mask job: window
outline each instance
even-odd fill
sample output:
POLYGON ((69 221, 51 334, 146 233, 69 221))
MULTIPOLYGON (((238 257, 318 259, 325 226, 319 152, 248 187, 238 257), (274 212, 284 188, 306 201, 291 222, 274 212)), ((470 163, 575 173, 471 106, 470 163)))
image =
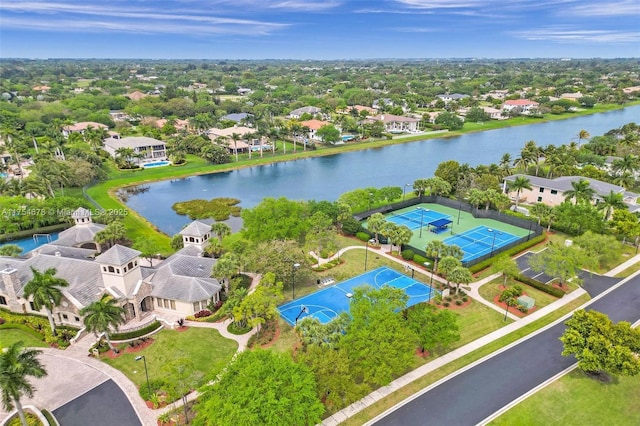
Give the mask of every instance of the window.
POLYGON ((556 190, 552 190, 549 192, 553 195, 555 195, 559 192, 556 190))
POLYGON ((103 271, 106 272, 107 272, 107 267, 104 267, 103 265, 103 271))
POLYGON ((129 262, 129 264, 127 266, 128 269, 132 269, 133 267, 133 262, 129 262))
POLYGON ((545 188, 541 187, 539 189, 540 194, 541 193, 543 193, 545 188))
POLYGON ((5 297, 4 296, 0 296, 0 305, 7 305, 7 302, 5 297))
POLYGON ((176 309, 175 301, 173 300, 170 301, 171 305, 171 309, 174 310, 176 309))
POLYGON ((75 315, 74 319, 76 322, 80 322, 80 318, 76 316, 75 315))
POLYGON ((537 200, 538 202, 542 202, 542 197, 538 197, 537 200))
POLYGON ((68 315, 66 314, 62 314, 63 321, 64 320, 68 320, 68 315))
POLYGON ((36 311, 36 310, 35 306, 33 302, 29 302, 30 306, 30 308, 32 311, 36 311))
POLYGON ((108 268, 108 272, 112 272, 111 273, 115 272, 115 268, 113 266, 109 266, 108 268))
POLYGON ((193 304, 193 308, 194 312, 198 312, 200 309, 200 302, 194 302, 193 304))
POLYGON ((120 273, 120 269, 118 268, 117 267, 116 271, 119 275, 120 273))

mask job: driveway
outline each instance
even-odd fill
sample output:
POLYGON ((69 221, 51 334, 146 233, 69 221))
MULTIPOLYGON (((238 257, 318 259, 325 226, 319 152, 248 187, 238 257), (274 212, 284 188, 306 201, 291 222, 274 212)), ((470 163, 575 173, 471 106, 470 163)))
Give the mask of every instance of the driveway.
MULTIPOLYGON (((475 425, 527 392, 573 364, 575 359, 561 356, 562 345, 558 338, 564 333, 565 325, 560 323, 485 361, 455 376, 413 399, 381 419, 377 420, 376 425, 422 425, 426 424, 439 425, 475 425)), ((592 304, 589 308, 605 313, 615 322, 624 320, 632 323, 640 319, 640 277, 636 277, 592 304)), ((608 283, 599 276, 594 281, 593 287, 597 290, 608 283)))
MULTIPOLYGON (((46 409, 55 414, 62 426, 77 425, 90 425, 94 426, 111 425, 142 425, 126 395, 107 375, 88 364, 64 355, 60 350, 44 349, 44 353, 38 356, 47 372, 47 376, 39 379, 29 379, 36 389, 33 398, 25 398, 21 400, 23 405, 30 405, 46 409)), ((0 410, 0 418, 4 418, 7 413, 0 410)))

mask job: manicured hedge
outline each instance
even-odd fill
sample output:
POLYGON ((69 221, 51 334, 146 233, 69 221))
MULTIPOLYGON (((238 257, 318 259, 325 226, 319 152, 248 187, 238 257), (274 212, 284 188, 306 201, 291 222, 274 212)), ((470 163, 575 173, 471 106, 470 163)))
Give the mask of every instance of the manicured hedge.
MULTIPOLYGON (((530 240, 502 252, 499 254, 505 254, 508 256, 512 256, 542 242, 546 239, 546 235, 544 233, 540 235, 531 239, 530 240)), ((469 270, 473 273, 475 273, 485 269, 493 264, 496 258, 497 257, 492 257, 469 267, 469 270)))
POLYGON ((401 251, 401 255, 404 260, 414 260, 415 255, 413 251, 409 249, 408 249, 401 251))
POLYGON ((370 240, 371 238, 368 233, 362 232, 357 232, 355 236, 360 240, 366 242, 370 240))
POLYGON ((28 334, 41 341, 45 340, 44 336, 40 333, 31 328, 26 325, 22 324, 10 323, 0 324, 0 330, 18 329, 28 334))
POLYGON ((143 328, 136 330, 127 332, 117 333, 110 335, 110 339, 113 341, 119 341, 132 339, 140 337, 148 334, 156 330, 161 327, 161 323, 157 320, 143 328))
POLYGON ((539 290, 547 293, 555 297, 562 298, 565 294, 565 292, 559 289, 523 275, 518 275, 520 276, 515 277, 516 280, 524 283, 539 290))
POLYGON ((418 254, 414 254, 413 260, 415 263, 420 265, 423 266, 425 262, 429 262, 431 264, 431 268, 429 269, 432 269, 433 265, 433 263, 428 259, 418 254))

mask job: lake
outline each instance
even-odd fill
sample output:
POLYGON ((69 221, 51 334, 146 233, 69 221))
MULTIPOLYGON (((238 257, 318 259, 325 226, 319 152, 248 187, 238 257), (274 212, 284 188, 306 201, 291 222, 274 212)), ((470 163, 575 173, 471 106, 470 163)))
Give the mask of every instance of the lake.
POLYGON ((527 141, 533 140, 540 146, 566 144, 577 140, 576 134, 583 129, 596 136, 640 118, 640 106, 633 106, 620 110, 537 124, 499 129, 462 135, 457 137, 432 139, 333 155, 282 162, 225 172, 151 183, 148 190, 129 197, 127 204, 168 235, 173 235, 190 221, 187 217, 178 215, 171 209, 173 203, 197 198, 208 199, 220 197, 240 198, 242 207, 253 207, 266 197, 283 197, 302 200, 335 200, 344 192, 363 187, 403 186, 418 179, 431 177, 439 163, 448 160, 453 160, 473 166, 498 162, 504 153, 510 153, 514 159, 527 141))

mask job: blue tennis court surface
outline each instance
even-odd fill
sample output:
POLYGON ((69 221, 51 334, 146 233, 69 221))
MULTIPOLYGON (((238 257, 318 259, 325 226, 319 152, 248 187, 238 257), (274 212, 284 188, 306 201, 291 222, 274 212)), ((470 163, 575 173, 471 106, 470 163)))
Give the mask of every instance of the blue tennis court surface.
POLYGON ((489 228, 485 226, 480 226, 459 234, 456 234, 443 240, 446 245, 457 245, 463 250, 464 254, 462 262, 467 262, 471 260, 496 251, 502 247, 519 239, 519 237, 509 233, 489 228))
POLYGON ((411 230, 418 229, 422 226, 427 226, 442 219, 449 219, 450 216, 433 210, 420 208, 417 208, 406 212, 394 214, 386 217, 386 220, 393 223, 406 226, 411 230))
POLYGON ((279 312, 283 319, 295 327, 296 319, 300 320, 308 316, 315 316, 321 323, 326 324, 341 313, 350 311, 350 299, 349 295, 353 294, 356 287, 367 285, 377 288, 387 285, 398 288, 403 289, 409 297, 407 304, 408 307, 421 302, 427 301, 436 296, 439 292, 429 286, 415 280, 387 267, 380 267, 332 286, 287 303, 278 308, 279 312))

